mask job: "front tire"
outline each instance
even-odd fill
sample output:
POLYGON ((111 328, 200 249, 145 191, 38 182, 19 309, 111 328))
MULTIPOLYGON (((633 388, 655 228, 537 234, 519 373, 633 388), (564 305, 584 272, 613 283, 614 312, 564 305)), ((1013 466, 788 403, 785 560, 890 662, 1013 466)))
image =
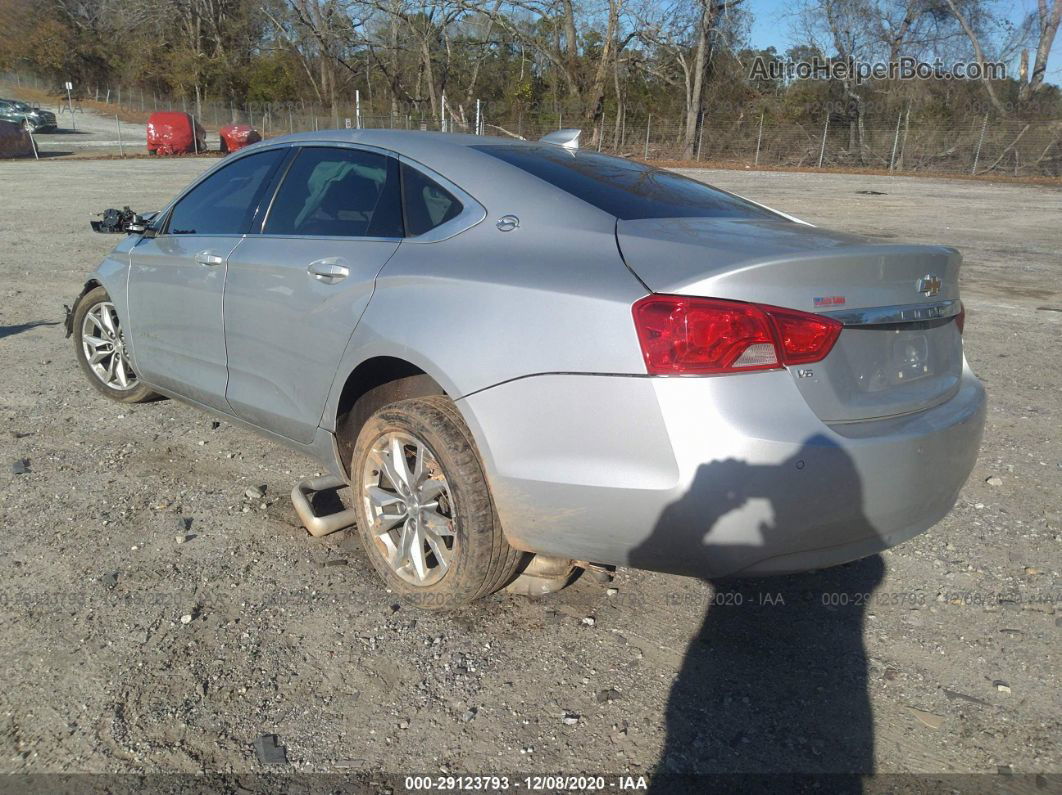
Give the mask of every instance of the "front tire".
POLYGON ((77 304, 73 319, 73 333, 76 357, 81 368, 92 385, 102 394, 115 401, 123 403, 140 403, 160 397, 140 381, 132 366, 125 343, 125 336, 113 303, 103 287, 96 287, 85 295, 77 304))
POLYGON ((516 576, 524 556, 505 540, 472 436, 452 401, 442 395, 401 401, 383 407, 373 414, 358 433, 352 458, 351 475, 359 537, 374 567, 392 590, 423 607, 444 608, 462 605, 501 589, 516 576))

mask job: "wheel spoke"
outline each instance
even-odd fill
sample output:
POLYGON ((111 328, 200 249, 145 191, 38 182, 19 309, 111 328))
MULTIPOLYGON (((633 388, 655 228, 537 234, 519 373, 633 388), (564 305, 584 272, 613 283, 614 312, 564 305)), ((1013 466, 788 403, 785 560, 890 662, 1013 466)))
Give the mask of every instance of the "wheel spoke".
POLYGON ((377 487, 369 489, 369 499, 373 506, 373 517, 375 521, 374 531, 378 536, 387 533, 399 523, 408 519, 408 512, 402 500, 391 493, 377 487), (385 510, 391 507, 391 511, 385 510))
POLYGON ((447 548, 443 540, 433 533, 429 531, 425 531, 424 536, 425 540, 431 549, 439 566, 444 570, 449 569, 451 554, 451 550, 447 548))
POLYGON ((413 541, 413 522, 408 517, 402 525, 399 540, 397 547, 397 562, 400 566, 409 561, 410 555, 410 551, 413 541))
POLYGON ((405 457, 404 442, 396 435, 391 437, 389 447, 390 462, 394 473, 400 482, 395 483, 396 487, 404 486, 407 491, 412 487, 411 477, 405 457))
POLYGON ((377 469, 381 471, 391 487, 400 492, 404 490, 404 482, 396 469, 391 455, 388 449, 373 451, 371 457, 377 466, 377 469))
POLYGON ((440 536, 453 536, 453 531, 451 525, 450 520, 440 514, 425 511, 422 516, 420 521, 425 528, 435 535, 440 536))
POLYGON ((404 507, 404 501, 401 496, 393 492, 377 486, 373 486, 368 489, 367 495, 372 503, 373 507, 382 513, 385 508, 398 504, 404 507))
POLYGON ((419 487, 419 497, 422 504, 433 500, 447 490, 447 482, 443 479, 428 479, 419 487))
POLYGON ((89 364, 97 364, 109 355, 113 355, 113 350, 109 349, 98 349, 89 357, 89 364))
POLYGON ((420 530, 414 526, 411 533, 411 537, 409 549, 409 558, 418 579, 422 581, 426 579, 427 575, 427 563, 424 548, 424 540, 420 530))
POLYGON ((117 362, 118 357, 116 355, 112 355, 108 364, 106 371, 105 382, 109 384, 114 381, 117 362))
POLYGON ((116 373, 118 382, 122 388, 126 388, 128 385, 128 378, 124 359, 121 355, 116 355, 117 360, 116 373))
POLYGON ((107 304, 101 304, 100 315, 104 329, 113 336, 118 334, 116 318, 113 314, 113 309, 111 305, 107 304))

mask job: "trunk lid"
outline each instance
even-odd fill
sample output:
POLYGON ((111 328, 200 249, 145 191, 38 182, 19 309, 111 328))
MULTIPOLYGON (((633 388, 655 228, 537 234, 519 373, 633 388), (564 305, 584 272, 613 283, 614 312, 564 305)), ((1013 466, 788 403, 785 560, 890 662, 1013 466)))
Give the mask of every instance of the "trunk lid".
POLYGON ((943 246, 879 243, 794 222, 754 219, 682 218, 617 221, 617 241, 627 266, 654 292, 702 296, 767 304, 835 316, 846 324, 836 344, 824 361, 790 369, 794 381, 811 408, 824 421, 834 423, 870 420, 923 410, 950 398, 957 391, 963 367, 962 339, 953 315, 960 310, 958 278, 961 257, 955 249, 943 246))

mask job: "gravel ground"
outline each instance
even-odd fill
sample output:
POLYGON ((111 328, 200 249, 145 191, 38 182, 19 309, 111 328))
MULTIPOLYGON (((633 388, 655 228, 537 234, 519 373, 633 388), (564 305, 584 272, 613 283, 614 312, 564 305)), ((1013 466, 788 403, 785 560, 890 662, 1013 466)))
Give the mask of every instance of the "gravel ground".
POLYGON ((905 178, 718 171, 697 175, 818 224, 879 237, 954 244, 966 253, 967 355, 989 390, 990 408, 981 459, 953 512, 933 530, 881 556, 816 574, 720 584, 621 569, 610 590, 586 577, 559 594, 535 601, 500 594, 461 612, 435 615, 401 604, 381 586, 353 538, 341 533, 316 541, 298 526, 287 493, 314 465, 275 445, 172 401, 136 406, 109 404, 82 379, 60 325, 63 308, 114 239, 90 233, 89 214, 109 206, 158 207, 211 160, 0 162, 6 203, 0 218, 0 426, 0 667, 0 772, 263 771, 251 744, 260 734, 276 734, 286 747, 287 768, 306 771, 467 772, 832 771, 1062 773, 1058 672, 1062 551, 1062 361, 1058 350, 1062 327, 1062 191, 1053 188, 905 178))

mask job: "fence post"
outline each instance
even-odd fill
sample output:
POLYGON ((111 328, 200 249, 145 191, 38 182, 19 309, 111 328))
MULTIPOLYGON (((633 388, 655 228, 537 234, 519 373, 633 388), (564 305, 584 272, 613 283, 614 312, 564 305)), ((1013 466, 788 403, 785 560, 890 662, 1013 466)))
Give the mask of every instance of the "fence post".
POLYGON ((903 133, 896 166, 897 170, 902 170, 903 166, 906 149, 910 118, 911 103, 909 101, 905 116, 903 133))
POLYGON ((360 90, 356 89, 355 92, 355 125, 356 129, 361 129, 362 125, 360 97, 360 90))
POLYGON ((981 150, 986 130, 988 118, 988 114, 986 113, 983 123, 982 128, 976 149, 971 175, 976 175, 980 152, 981 150))
MULTIPOLYGON (((71 124, 72 129, 76 130, 76 123, 74 119, 74 110, 72 104, 72 97, 70 87, 67 88, 68 108, 70 114, 71 124)), ((67 82, 67 86, 71 84, 67 82)))
POLYGON ((440 109, 441 113, 440 124, 440 129, 443 133, 447 131, 446 108, 446 95, 442 93, 441 98, 440 109))
POLYGON ((698 136, 698 141, 696 155, 696 159, 699 163, 701 160, 701 156, 703 143, 704 123, 704 119, 702 114, 698 136))
POLYGON ((198 138, 196 132, 196 118, 193 114, 192 119, 193 145, 195 155, 199 155, 198 144, 198 138))
POLYGON ((818 162, 818 168, 822 167, 829 123, 829 114, 827 114, 824 129, 820 151, 820 156, 818 162))
POLYGON ((597 151, 601 153, 603 140, 605 133, 605 129, 606 115, 604 111, 602 111, 602 115, 598 132, 597 147, 597 151))
POLYGON ((646 134, 644 148, 643 156, 643 160, 648 160, 648 155, 649 143, 651 124, 651 120, 652 116, 649 113, 647 120, 646 134))
POLYGON ((119 116, 115 114, 116 125, 118 138, 120 149, 121 157, 124 158, 124 146, 121 132, 119 116))
POLYGON ((902 111, 898 115, 894 138, 894 142, 890 158, 889 169, 890 173, 893 173, 896 158, 902 115, 902 111))
POLYGON ((764 111, 761 111, 761 117, 760 117, 758 134, 754 159, 754 165, 758 166, 763 131, 764 111))

